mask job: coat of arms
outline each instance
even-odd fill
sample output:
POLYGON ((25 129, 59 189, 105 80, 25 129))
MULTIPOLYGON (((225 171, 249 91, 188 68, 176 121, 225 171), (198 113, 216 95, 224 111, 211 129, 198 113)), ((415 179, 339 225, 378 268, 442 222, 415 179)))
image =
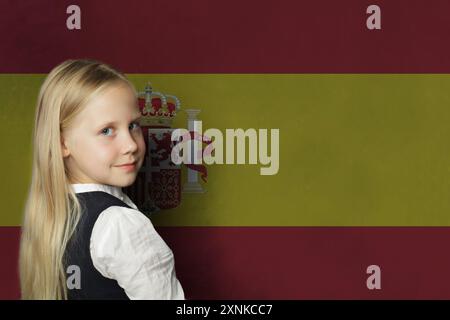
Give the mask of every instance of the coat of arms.
MULTIPOLYGON (((160 210, 175 208, 181 203, 181 192, 199 193, 204 191, 197 178, 199 172, 203 180, 206 181, 206 168, 202 165, 187 165, 188 174, 186 182, 182 191, 181 165, 175 165, 171 160, 171 153, 175 143, 171 138, 173 130, 172 125, 177 113, 181 111, 181 101, 175 96, 154 91, 148 83, 143 92, 139 92, 138 101, 140 110, 142 114, 141 126, 147 150, 144 161, 134 184, 122 190, 129 196, 142 212, 148 215, 160 210)), ((187 109, 188 126, 194 138, 195 134, 191 125, 200 110, 187 109)))

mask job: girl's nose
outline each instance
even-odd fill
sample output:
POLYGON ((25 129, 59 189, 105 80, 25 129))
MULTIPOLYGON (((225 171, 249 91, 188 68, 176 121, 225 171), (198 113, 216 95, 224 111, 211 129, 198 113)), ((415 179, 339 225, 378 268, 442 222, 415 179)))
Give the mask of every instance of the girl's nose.
POLYGON ((128 133, 123 143, 124 143, 124 153, 133 153, 137 150, 138 146, 136 142, 134 137, 129 133, 128 133))

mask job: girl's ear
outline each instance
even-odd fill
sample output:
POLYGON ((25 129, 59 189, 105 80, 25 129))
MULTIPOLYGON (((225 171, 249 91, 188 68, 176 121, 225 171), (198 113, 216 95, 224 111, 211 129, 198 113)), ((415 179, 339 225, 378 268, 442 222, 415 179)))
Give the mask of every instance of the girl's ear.
POLYGON ((67 157, 70 156, 70 151, 66 145, 66 143, 63 137, 61 135, 61 147, 64 159, 65 158, 67 157))

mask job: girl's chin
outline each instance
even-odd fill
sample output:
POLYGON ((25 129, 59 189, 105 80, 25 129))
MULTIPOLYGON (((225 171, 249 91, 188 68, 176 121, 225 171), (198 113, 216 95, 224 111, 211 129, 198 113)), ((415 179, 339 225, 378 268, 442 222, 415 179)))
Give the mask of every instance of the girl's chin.
POLYGON ((127 179, 121 179, 117 181, 114 182, 116 182, 115 185, 122 188, 130 186, 135 182, 136 178, 136 176, 134 175, 129 175, 131 176, 127 179))

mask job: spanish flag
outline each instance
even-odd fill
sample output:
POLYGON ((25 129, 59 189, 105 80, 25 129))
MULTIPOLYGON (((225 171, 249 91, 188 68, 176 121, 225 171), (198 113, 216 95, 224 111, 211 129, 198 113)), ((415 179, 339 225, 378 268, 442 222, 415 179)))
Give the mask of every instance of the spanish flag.
MULTIPOLYGON (((35 105, 40 86, 49 70, 66 59, 91 58, 110 64, 125 73, 140 91, 150 80, 155 90, 175 94, 182 102, 182 107, 199 109, 204 129, 279 129, 279 171, 273 175, 261 175, 259 164, 208 164, 208 182, 199 180, 206 193, 182 195, 179 207, 158 212, 151 221, 174 252, 177 275, 189 299, 450 299, 450 45, 449 0, 435 0, 431 6, 426 0, 377 0, 380 28, 368 28, 370 1, 353 0, 211 1, 130 1, 122 3, 77 1, 80 12, 80 29, 70 29, 67 25, 69 1, 40 0, 31 2, 4 2, 0 6, 0 178, 0 299, 20 298, 17 272, 19 237, 26 196, 31 179, 32 134, 35 105), (374 274, 378 277, 376 286, 371 286, 374 274)), ((187 128, 186 118, 179 116, 172 125, 176 128, 187 128)))

